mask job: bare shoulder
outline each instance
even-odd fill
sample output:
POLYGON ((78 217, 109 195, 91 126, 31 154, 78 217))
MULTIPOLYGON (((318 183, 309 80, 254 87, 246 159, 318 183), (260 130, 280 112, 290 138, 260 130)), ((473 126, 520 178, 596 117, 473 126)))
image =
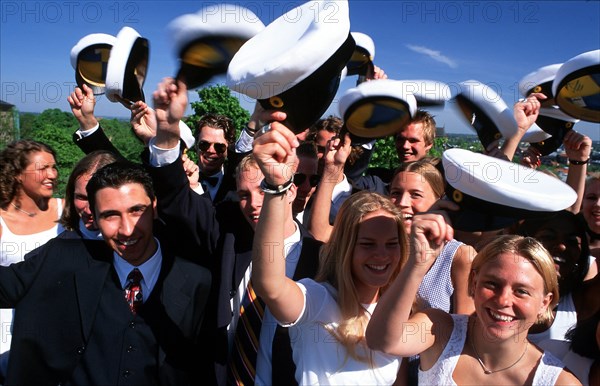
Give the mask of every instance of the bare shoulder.
POLYGON ((555 384, 557 386, 570 385, 568 386, 575 385, 573 386, 581 385, 583 385, 582 384, 577 377, 573 375, 570 371, 563 369, 557 380, 555 384))
POLYGON ((467 244, 462 244, 457 250, 454 257, 454 262, 462 265, 466 265, 470 266, 473 260, 477 253, 477 251, 471 246, 467 244))

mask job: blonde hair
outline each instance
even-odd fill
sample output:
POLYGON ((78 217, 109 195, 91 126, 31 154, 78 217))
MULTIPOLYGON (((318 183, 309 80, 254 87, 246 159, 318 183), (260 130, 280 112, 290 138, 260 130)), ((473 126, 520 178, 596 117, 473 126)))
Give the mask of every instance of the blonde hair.
POLYGON ((371 355, 361 357, 356 351, 356 345, 360 343, 366 348, 364 340, 366 327, 370 319, 368 314, 361 304, 352 274, 352 261, 359 228, 362 220, 367 214, 380 210, 384 211, 392 215, 397 225, 398 238, 401 249, 400 262, 393 272, 389 282, 385 287, 380 288, 380 294, 384 293, 394 279, 399 273, 407 258, 407 239, 402 218, 400 213, 390 200, 376 193, 365 191, 353 195, 344 202, 339 211, 334 223, 332 233, 328 243, 323 246, 320 255, 320 266, 315 281, 327 281, 338 291, 337 302, 340 309, 342 320, 337 327, 327 328, 332 334, 346 349, 347 354, 354 359, 372 364, 371 355))
MULTIPOLYGON (((486 263, 505 253, 512 253, 528 260, 540 275, 543 280, 544 286, 543 290, 545 295, 551 293, 552 299, 543 315, 538 316, 538 323, 544 323, 553 319, 553 310, 559 300, 559 292, 557 274, 552 257, 539 241, 533 238, 514 235, 506 235, 498 237, 480 251, 473 260, 471 268, 472 275, 476 275, 486 263)), ((473 281, 469 279, 468 289, 470 295, 474 292, 473 281)))
POLYGON ((445 183, 441 172, 435 166, 441 161, 437 158, 430 157, 426 157, 416 161, 402 163, 394 172, 391 185, 393 185, 394 179, 402 172, 408 172, 418 174, 424 178, 427 183, 428 183, 437 199, 439 199, 444 195, 445 189, 445 183))
POLYGON ((600 181, 600 172, 594 172, 589 174, 585 182, 585 188, 587 189, 592 182, 596 181, 600 181))

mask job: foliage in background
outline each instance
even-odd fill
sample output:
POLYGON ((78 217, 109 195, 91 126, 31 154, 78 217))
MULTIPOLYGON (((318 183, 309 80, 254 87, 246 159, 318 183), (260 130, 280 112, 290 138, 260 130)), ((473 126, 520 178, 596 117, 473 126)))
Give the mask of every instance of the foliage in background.
MULTIPOLYGON (((40 114, 26 113, 20 113, 21 138, 28 138, 47 143, 56 151, 59 174, 59 180, 56 195, 63 196, 66 182, 74 164, 84 155, 72 141, 72 134, 78 129, 78 124, 72 114, 55 109, 49 109, 40 114)), ((198 91, 202 101, 191 104, 196 113, 188 118, 188 124, 195 122, 203 115, 208 112, 225 114, 233 118, 238 131, 249 121, 250 114, 240 106, 238 100, 230 94, 229 89, 223 86, 213 86, 198 91)), ((128 122, 115 119, 102 119, 101 122, 106 134, 127 159, 139 163, 139 155, 143 149, 143 145, 132 133, 128 122)), ((449 137, 436 137, 431 154, 439 157, 445 149, 457 147, 474 151, 482 151, 482 147, 475 135, 453 135, 449 137)), ((377 140, 376 148, 369 167, 381 167, 393 169, 398 166, 398 162, 393 137, 377 140)), ((600 146, 598 142, 594 142, 594 160, 598 157, 600 146)), ((588 171, 600 171, 600 165, 589 165, 588 171)), ((556 158, 557 165, 564 165, 566 160, 556 158)), ((548 165, 541 168, 554 169, 548 165)), ((190 152, 191 157, 195 156, 194 152, 190 152)))
POLYGON ((191 106, 194 111, 194 115, 189 116, 186 120, 186 122, 196 135, 196 124, 202 116, 208 113, 219 114, 229 117, 233 122, 236 128, 236 138, 241 130, 248 122, 250 118, 250 113, 241 106, 238 99, 232 95, 230 90, 227 86, 221 85, 215 85, 197 90, 200 100, 197 102, 192 102, 191 106))
MULTIPOLYGON (((373 168, 380 167, 393 170, 399 166, 399 162, 395 146, 395 140, 393 136, 388 137, 377 140, 375 150, 372 156, 369 166, 373 168)), ((448 148, 448 137, 439 137, 434 139, 434 143, 430 152, 430 156, 441 157, 444 150, 448 148)))
MULTIPOLYGON (((56 160, 59 173, 59 179, 55 195, 59 197, 64 196, 65 184, 73 167, 85 154, 72 142, 72 135, 79 127, 78 123, 71 113, 64 112, 58 109, 48 109, 38 115, 28 113, 21 115, 21 138, 27 138, 46 143, 54 149, 57 155, 56 160)), ((143 144, 131 133, 129 122, 112 119, 101 119, 101 124, 106 134, 126 158, 135 162, 140 162, 139 155, 143 149, 143 144)))

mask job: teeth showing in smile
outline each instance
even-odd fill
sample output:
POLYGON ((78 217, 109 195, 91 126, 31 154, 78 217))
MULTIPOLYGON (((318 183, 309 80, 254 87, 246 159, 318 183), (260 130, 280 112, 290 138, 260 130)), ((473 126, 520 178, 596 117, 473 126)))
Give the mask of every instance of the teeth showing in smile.
POLYGON ((384 271, 387 267, 387 265, 366 265, 371 269, 377 271, 384 271))
POLYGON ((130 246, 136 243, 138 241, 136 240, 129 240, 125 241, 120 241, 121 244, 125 246, 130 246))
POLYGON ((509 316, 498 314, 490 310, 490 314, 494 319, 505 322, 510 322, 514 320, 514 318, 509 316))
POLYGON ((412 219, 413 215, 411 214, 406 213, 402 213, 402 217, 404 220, 408 220, 412 219))

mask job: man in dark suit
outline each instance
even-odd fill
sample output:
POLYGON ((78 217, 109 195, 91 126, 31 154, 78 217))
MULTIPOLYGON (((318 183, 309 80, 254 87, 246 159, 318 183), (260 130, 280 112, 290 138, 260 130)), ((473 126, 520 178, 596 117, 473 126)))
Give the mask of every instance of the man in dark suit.
POLYGON ((182 385, 203 383, 202 362, 204 343, 201 334, 201 324, 211 284, 210 273, 204 268, 174 256, 154 237, 153 226, 156 213, 156 202, 151 179, 141 166, 120 162, 101 168, 88 183, 87 191, 97 224, 105 242, 75 238, 56 238, 29 254, 24 262, 0 268, 0 307, 16 308, 13 340, 5 385, 76 384, 107 384, 182 385))
MULTIPOLYGON (((236 179, 238 202, 222 202, 214 209, 208 204, 205 197, 194 194, 187 184, 185 175, 179 164, 179 136, 177 123, 187 104, 187 92, 184 83, 165 80, 154 94, 154 102, 158 119, 157 136, 150 143, 150 171, 156 184, 160 215, 170 227, 175 227, 186 236, 178 238, 178 246, 184 255, 193 258, 208 248, 212 251, 211 257, 203 256, 204 260, 210 260, 214 279, 209 308, 213 314, 208 316, 205 326, 213 340, 210 344, 215 352, 216 383, 222 385, 227 383, 227 371, 236 347, 234 343, 238 330, 241 304, 247 292, 246 285, 251 277, 251 259, 254 228, 260 216, 263 194, 260 184, 264 176, 251 156, 242 159, 236 169, 236 179)), ((288 248, 290 254, 287 258, 295 264, 289 275, 295 279, 314 276, 318 266, 318 252, 321 244, 314 240, 302 226, 294 222, 291 209, 295 196, 295 188, 288 190, 289 214, 286 218, 286 237, 294 237, 288 248)), ((269 338, 264 344, 261 336, 260 345, 277 344, 278 360, 281 355, 278 347, 286 347, 291 353, 289 342, 281 344, 281 339, 271 337, 276 333, 273 324, 269 328, 269 338)), ((293 372, 277 366, 281 370, 293 378, 293 372)), ((256 358, 249 363, 254 370, 256 363, 256 358)), ((264 329, 255 332, 258 338, 264 329)))
POLYGON ((235 142, 235 128, 232 121, 226 116, 215 114, 205 114, 197 124, 197 139, 196 144, 198 159, 198 164, 200 176, 199 181, 205 193, 208 193, 212 201, 216 204, 227 198, 230 199, 235 189, 235 181, 233 175, 233 171, 235 168, 235 160, 230 159, 235 156, 233 146, 235 142), (232 164, 226 165, 226 162, 229 157, 232 164))

